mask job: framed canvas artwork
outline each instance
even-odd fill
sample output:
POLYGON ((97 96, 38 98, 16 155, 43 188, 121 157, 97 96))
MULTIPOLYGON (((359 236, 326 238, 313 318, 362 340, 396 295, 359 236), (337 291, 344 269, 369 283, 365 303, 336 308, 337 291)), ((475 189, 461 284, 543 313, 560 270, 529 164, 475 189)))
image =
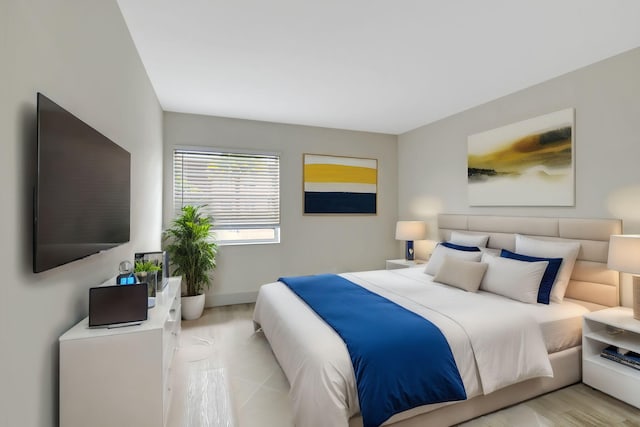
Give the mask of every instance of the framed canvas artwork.
POLYGON ((377 204, 377 159, 372 159, 312 154, 303 154, 303 170, 304 214, 376 214, 377 204))
POLYGON ((470 206, 575 206, 575 178, 574 109, 570 108, 468 136, 468 198, 470 206))

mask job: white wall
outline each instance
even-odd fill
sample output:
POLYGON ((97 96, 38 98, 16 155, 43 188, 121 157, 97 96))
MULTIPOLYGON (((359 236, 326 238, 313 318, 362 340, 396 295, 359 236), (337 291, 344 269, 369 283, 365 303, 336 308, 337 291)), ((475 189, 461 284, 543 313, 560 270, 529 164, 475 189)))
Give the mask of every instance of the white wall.
MULTIPOLYGON (((466 111, 399 136, 399 215, 428 221, 435 225, 434 217, 441 212, 453 213, 620 218, 624 221, 624 233, 640 233, 640 175, 638 168, 640 155, 640 48, 628 52, 466 111), (574 207, 468 207, 466 177, 467 137, 472 134, 569 107, 575 107, 575 124, 576 202, 574 207)), ((623 288, 623 302, 629 303, 629 288, 623 288)))
POLYGON ((395 224, 397 217, 397 136, 372 133, 348 131, 175 113, 164 113, 165 165, 164 224, 168 224, 172 217, 172 154, 175 146, 206 146, 275 152, 281 153, 281 240, 280 244, 227 246, 220 247, 212 289, 208 292, 207 306, 254 300, 259 285, 277 280, 279 276, 385 268, 384 259, 400 257, 399 243, 394 240, 395 224), (302 211, 302 153, 326 154, 373 158, 378 159, 378 213, 374 216, 303 216, 302 211))
POLYGON ((160 245, 162 181, 162 112, 115 1, 91 0, 2 0, 0 12, 0 109, 0 143, 2 147, 0 174, 3 204, 0 214, 0 257, 2 269, 0 284, 1 341, 0 348, 1 390, 0 425, 28 427, 58 425, 58 337, 87 314, 89 288, 117 274, 118 263, 124 259, 132 259, 135 250, 158 249, 160 245), (35 159, 36 91, 42 92, 130 152, 132 161, 131 243, 40 274, 32 274, 32 214, 31 197, 35 159))

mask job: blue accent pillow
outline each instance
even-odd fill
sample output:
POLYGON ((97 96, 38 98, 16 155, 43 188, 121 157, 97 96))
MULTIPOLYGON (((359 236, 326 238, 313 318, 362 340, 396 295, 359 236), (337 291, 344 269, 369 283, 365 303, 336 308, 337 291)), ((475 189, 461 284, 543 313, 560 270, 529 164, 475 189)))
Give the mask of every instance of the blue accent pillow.
POLYGON ((503 249, 502 248, 500 256, 506 258, 529 262, 546 261, 549 263, 542 277, 538 293, 537 303, 549 304, 551 290, 561 265, 563 258, 547 258, 524 255, 516 253, 503 249))
POLYGON ((467 246, 455 244, 448 242, 441 242, 442 245, 448 248, 458 250, 470 252, 477 252, 481 251, 478 247, 472 246, 467 246))

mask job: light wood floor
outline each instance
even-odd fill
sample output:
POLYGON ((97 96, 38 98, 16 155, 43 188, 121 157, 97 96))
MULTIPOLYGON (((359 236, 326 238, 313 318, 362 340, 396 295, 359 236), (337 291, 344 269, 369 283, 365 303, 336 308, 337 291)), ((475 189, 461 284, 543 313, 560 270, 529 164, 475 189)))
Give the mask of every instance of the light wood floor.
MULTIPOLYGON (((288 396, 289 384, 271 351, 268 343, 262 333, 254 333, 252 319, 253 303, 205 310, 203 317, 195 321, 182 321, 181 347, 176 355, 173 369, 174 381, 173 394, 168 427, 293 427, 293 418, 288 396)), ((462 424, 463 427, 541 426, 640 426, 640 410, 630 406, 582 384, 577 384, 462 424)))

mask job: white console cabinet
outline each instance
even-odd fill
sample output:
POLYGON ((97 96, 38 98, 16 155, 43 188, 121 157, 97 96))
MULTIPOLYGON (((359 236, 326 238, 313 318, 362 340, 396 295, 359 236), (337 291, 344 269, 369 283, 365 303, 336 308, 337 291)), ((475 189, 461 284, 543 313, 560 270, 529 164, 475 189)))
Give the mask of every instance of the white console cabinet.
POLYGON ((156 297, 156 306, 148 310, 148 319, 140 325, 109 329, 89 329, 87 317, 60 337, 60 425, 66 427, 114 427, 118 426, 155 427, 165 426, 171 397, 171 362, 179 341, 181 315, 180 298, 180 277, 174 277, 156 297))

